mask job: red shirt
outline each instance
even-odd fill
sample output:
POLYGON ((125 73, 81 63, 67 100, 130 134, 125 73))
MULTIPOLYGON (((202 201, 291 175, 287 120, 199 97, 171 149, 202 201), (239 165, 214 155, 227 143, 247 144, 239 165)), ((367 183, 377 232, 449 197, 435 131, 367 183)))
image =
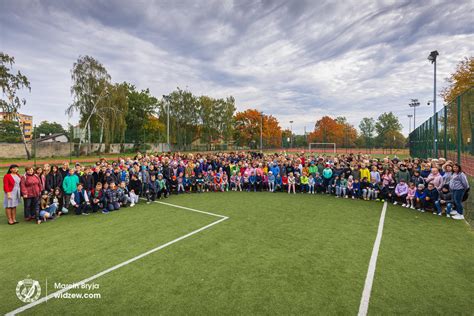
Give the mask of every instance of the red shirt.
POLYGON ((3 188, 5 193, 7 193, 12 192, 15 184, 15 181, 12 174, 6 174, 3 179, 3 188))

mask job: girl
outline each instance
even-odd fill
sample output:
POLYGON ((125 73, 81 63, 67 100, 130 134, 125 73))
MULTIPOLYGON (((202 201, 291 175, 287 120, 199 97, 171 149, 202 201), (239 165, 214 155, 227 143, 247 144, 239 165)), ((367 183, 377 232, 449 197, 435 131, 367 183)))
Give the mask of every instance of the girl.
POLYGON ((91 192, 92 211, 95 213, 96 212, 100 209, 104 212, 106 212, 105 201, 105 195, 104 195, 102 183, 98 182, 95 187, 91 192))
POLYGON ((54 190, 51 199, 52 197, 52 203, 56 204, 58 212, 58 215, 66 214, 68 213, 68 209, 65 207, 64 206, 64 197, 60 188, 58 187, 57 186, 54 190))
POLYGON ((314 194, 315 192, 315 180, 313 176, 314 173, 311 173, 308 179, 308 183, 309 191, 310 194, 314 194))
POLYGON ((456 210, 451 212, 452 218, 458 220, 463 220, 464 218, 463 211, 464 209, 462 204, 464 196, 466 192, 469 188, 469 184, 466 176, 462 171, 462 169, 460 165, 456 163, 453 167, 453 173, 449 185, 450 190, 451 190, 456 210))
POLYGON ((292 193, 291 192, 292 189, 293 191, 293 193, 296 194, 296 192, 295 188, 296 180, 292 172, 290 172, 288 178, 288 194, 292 193))
POLYGON ((301 177, 300 176, 301 189, 301 193, 307 193, 309 190, 309 180, 306 174, 307 173, 303 173, 301 177))
POLYGON ((269 192, 274 192, 275 186, 275 176, 274 176, 272 171, 269 171, 268 176, 268 180, 269 192))
POLYGON ((18 173, 18 166, 14 164, 9 167, 6 175, 3 179, 4 199, 4 205, 9 226, 10 225, 19 224, 16 220, 16 209, 21 200, 20 185, 21 179, 18 173))
POLYGON ((410 181, 409 186, 409 187, 406 199, 406 204, 401 205, 404 206, 407 208, 415 209, 415 199, 416 187, 414 183, 410 181))
POLYGON ((353 186, 354 182, 353 179, 353 175, 349 176, 347 183, 347 193, 346 197, 347 199, 350 195, 353 200, 355 198, 353 192, 353 186))
POLYGON ((240 171, 236 177, 235 184, 236 182, 236 192, 238 188, 239 191, 242 191, 242 177, 240 171))
POLYGON ((282 186, 282 190, 288 190, 289 192, 288 179, 288 178, 286 174, 282 174, 284 175, 281 178, 282 186))
POLYGON ((228 192, 229 188, 228 183, 228 178, 226 172, 224 172, 222 178, 222 182, 221 187, 222 185, 222 190, 223 192, 226 191, 228 192))
MULTIPOLYGON (((40 222, 42 221, 46 222, 48 218, 54 218, 56 214, 57 206, 55 203, 50 204, 50 197, 48 191, 45 190, 42 194, 40 204, 40 214, 39 212, 40 221, 38 221, 38 224, 42 223, 40 222)), ((60 216, 60 214, 57 215, 60 216)))
POLYGON ((178 186, 177 187, 177 193, 179 194, 182 193, 180 192, 185 193, 184 182, 185 181, 184 178, 183 173, 181 172, 178 177, 177 182, 178 186))

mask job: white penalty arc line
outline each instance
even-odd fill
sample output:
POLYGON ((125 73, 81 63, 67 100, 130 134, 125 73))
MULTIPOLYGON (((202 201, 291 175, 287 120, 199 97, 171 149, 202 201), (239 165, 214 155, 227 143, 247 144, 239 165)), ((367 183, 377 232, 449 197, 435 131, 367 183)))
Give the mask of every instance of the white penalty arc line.
POLYGON ((382 212, 380 217, 378 229, 376 238, 374 244, 373 249, 370 260, 367 274, 360 304, 358 315, 361 316, 366 316, 368 311, 369 303, 375 272, 378 255, 379 250, 381 242, 384 224, 385 217, 387 208, 387 202, 384 202, 382 212))
POLYGON ((6 316, 15 315, 45 302, 50 299, 57 297, 71 289, 79 287, 84 284, 88 283, 102 276, 118 269, 169 246, 220 223, 230 218, 229 217, 222 215, 201 211, 177 205, 156 201, 156 203, 162 204, 195 212, 202 213, 220 218, 220 219, 209 224, 184 235, 141 254, 128 260, 107 269, 81 281, 71 284, 62 289, 45 296, 38 300, 18 308, 6 314, 6 316))

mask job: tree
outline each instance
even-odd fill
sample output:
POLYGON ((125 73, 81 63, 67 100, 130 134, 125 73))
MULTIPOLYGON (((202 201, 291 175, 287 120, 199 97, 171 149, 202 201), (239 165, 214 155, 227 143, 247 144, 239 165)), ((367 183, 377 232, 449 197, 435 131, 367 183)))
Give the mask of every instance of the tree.
POLYGON ((159 119, 154 116, 149 116, 146 121, 143 128, 144 136, 144 142, 158 142, 163 141, 163 137, 165 130, 165 126, 159 119))
POLYGON ((227 141, 231 139, 233 126, 233 117, 235 110, 235 100, 232 96, 225 99, 216 99, 206 96, 202 96, 198 99, 200 111, 200 136, 202 141, 206 143, 211 143, 219 138, 227 141))
POLYGON ((375 125, 375 128, 377 132, 377 144, 385 148, 394 147, 392 144, 393 142, 393 138, 394 134, 401 132, 402 126, 399 121, 397 117, 391 112, 387 113, 385 112, 379 116, 377 121, 375 125))
POLYGON ((9 120, 4 120, 0 121, 0 142, 14 143, 18 143, 22 142, 22 137, 19 126, 18 122, 9 120))
POLYGON ((456 70, 450 77, 445 79, 449 85, 441 91, 441 95, 447 104, 453 102, 457 96, 463 93, 467 90, 474 86, 474 56, 469 57, 465 57, 457 66, 456 70))
POLYGON ((338 146, 345 147, 354 147, 357 136, 357 132, 353 126, 346 121, 348 120, 344 117, 338 117, 334 119, 328 116, 324 116, 319 120, 315 123, 315 127, 314 131, 309 134, 308 137, 309 142, 334 143, 338 146))
MULTIPOLYGON (((150 123, 152 127, 154 124, 150 122, 150 118, 157 114, 159 105, 158 99, 151 95, 149 89, 138 91, 133 85, 127 84, 128 90, 128 111, 125 120, 127 128, 125 132, 125 142, 133 142, 137 147, 145 132, 146 133, 151 132, 156 133, 155 129, 147 130, 146 125, 150 123)), ((159 138, 154 134, 149 137, 147 135, 146 139, 150 141, 158 141, 159 138)), ((164 126, 163 122, 160 124, 164 126)))
POLYGON ((12 69, 15 62, 14 58, 0 51, 0 87, 4 96, 6 96, 6 100, 0 99, 0 108, 11 116, 9 119, 17 122, 17 126, 20 132, 22 141, 26 152, 27 159, 31 158, 26 142, 23 129, 20 123, 19 111, 22 106, 26 104, 26 99, 21 98, 17 95, 20 90, 25 89, 31 91, 30 83, 27 77, 19 71, 15 74, 12 69))
POLYGON ((108 152, 110 143, 118 142, 123 143, 125 139, 126 121, 125 119, 128 111, 128 102, 127 98, 128 88, 127 84, 109 84, 104 98, 98 103, 96 113, 101 123, 100 141, 98 142, 102 143, 102 137, 104 137, 105 145, 105 151, 108 152))
POLYGON ((249 146, 255 148, 259 147, 260 141, 261 127, 262 129, 262 138, 265 147, 280 147, 282 139, 282 131, 278 121, 276 118, 270 115, 266 115, 255 109, 249 109, 242 112, 237 112, 234 117, 234 138, 237 144, 244 146, 249 146))
POLYGON ((62 125, 56 122, 53 122, 43 121, 37 126, 36 130, 36 134, 39 135, 43 134, 46 135, 60 133, 66 133, 66 132, 62 125))
POLYGON ((375 129, 375 120, 372 118, 364 117, 361 121, 359 125, 359 128, 361 132, 361 136, 363 139, 365 146, 370 148, 373 144, 374 135, 375 129))
POLYGON ((99 122, 99 118, 96 114, 99 103, 106 95, 110 82, 111 78, 104 66, 98 61, 92 57, 87 56, 80 56, 73 66, 71 73, 71 78, 73 82, 71 89, 71 93, 73 97, 73 102, 65 112, 70 115, 77 111, 80 115, 80 126, 85 128, 87 137, 89 144, 91 143, 91 129, 97 129, 99 122))

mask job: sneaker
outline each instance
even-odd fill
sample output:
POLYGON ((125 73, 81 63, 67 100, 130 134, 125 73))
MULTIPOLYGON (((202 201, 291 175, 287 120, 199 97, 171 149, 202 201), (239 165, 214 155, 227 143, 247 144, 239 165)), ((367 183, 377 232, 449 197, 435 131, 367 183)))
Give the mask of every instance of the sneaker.
POLYGON ((464 216, 462 214, 458 214, 454 216, 452 216, 453 219, 458 220, 464 220, 464 216))
POLYGON ((406 204, 402 204, 402 207, 406 207, 407 205, 406 204))
POLYGON ((423 209, 421 209, 420 212, 424 213, 426 211, 423 209))
POLYGON ((454 210, 450 212, 450 215, 458 215, 458 212, 455 210, 454 210))
POLYGON ((435 212, 431 212, 435 215, 438 213, 435 212))
POLYGON ((415 207, 413 206, 410 207, 411 209, 415 209, 415 207))
POLYGON ((440 213, 437 214, 438 216, 442 216, 442 214, 440 213))
POLYGON ((90 214, 88 213, 82 213, 82 215, 84 215, 88 216, 90 214))
POLYGON ((394 205, 397 205, 398 203, 396 201, 392 204, 394 205))
POLYGON ((108 214, 109 212, 109 211, 105 209, 103 210, 102 211, 103 214, 108 214))
POLYGON ((352 195, 352 199, 355 199, 354 195, 353 197, 352 195))
POLYGON ((130 207, 134 207, 135 205, 135 203, 131 203, 130 206, 130 207))
POLYGON ((448 218, 452 217, 448 214, 446 214, 446 217, 448 218))
POLYGON ((148 201, 147 200, 146 204, 150 204, 152 202, 148 201))

